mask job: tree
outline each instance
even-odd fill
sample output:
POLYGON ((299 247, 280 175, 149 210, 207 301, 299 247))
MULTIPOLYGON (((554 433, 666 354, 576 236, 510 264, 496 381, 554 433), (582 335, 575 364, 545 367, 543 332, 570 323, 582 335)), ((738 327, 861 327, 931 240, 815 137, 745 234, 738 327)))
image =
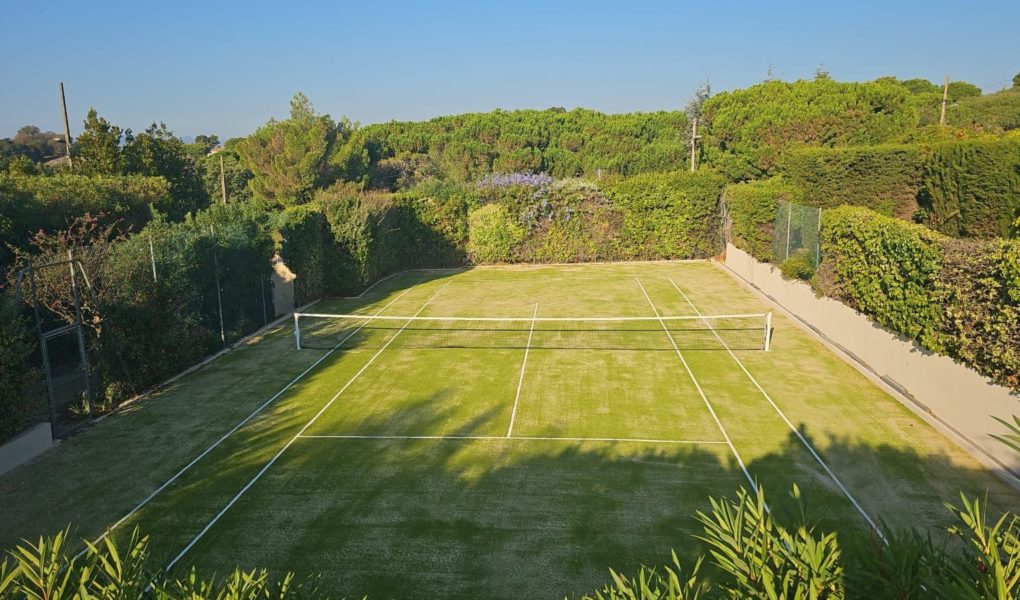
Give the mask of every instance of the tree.
POLYGON ((1013 77, 1012 81, 1013 83, 1013 88, 1018 89, 1020 89, 1020 73, 1018 73, 1013 77))
POLYGON ((77 139, 75 169, 86 175, 109 175, 122 173, 123 167, 121 152, 121 142, 123 130, 109 122, 104 118, 98 116, 96 109, 90 108, 84 123, 84 129, 77 139))
POLYGON ((201 134, 194 137, 194 144, 203 148, 205 153, 209 152, 220 144, 218 135, 214 134, 207 135, 201 134))
POLYGON ((137 137, 128 134, 123 156, 126 173, 150 176, 161 176, 170 184, 170 194, 176 202, 171 216, 181 218, 185 213, 197 210, 209 204, 209 197, 203 185, 193 159, 185 150, 183 142, 173 134, 164 123, 154 123, 137 137))
POLYGON ((962 81, 949 82, 948 94, 949 92, 949 98, 953 101, 958 101, 964 98, 981 96, 982 90, 978 87, 970 83, 962 81))
POLYGON ((245 167, 236 151, 225 149, 215 154, 202 156, 197 163, 206 193, 211 199, 213 203, 219 202, 222 194, 221 183, 221 159, 223 170, 223 178, 227 192, 228 202, 233 203, 250 201, 252 197, 252 191, 248 183, 253 177, 252 172, 245 167))
POLYGON ((308 98, 299 92, 292 99, 289 119, 282 121, 272 120, 236 146, 238 153, 254 175, 250 185, 256 198, 270 205, 286 205, 301 204, 310 200, 313 192, 317 187, 325 187, 343 175, 342 170, 331 164, 330 158, 339 135, 347 134, 327 115, 318 115, 308 98))

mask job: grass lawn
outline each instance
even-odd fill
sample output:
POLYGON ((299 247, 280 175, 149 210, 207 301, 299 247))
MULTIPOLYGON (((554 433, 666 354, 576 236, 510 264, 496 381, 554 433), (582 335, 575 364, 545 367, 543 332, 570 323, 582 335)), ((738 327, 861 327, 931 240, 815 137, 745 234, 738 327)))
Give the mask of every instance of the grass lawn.
MULTIPOLYGON (((625 570, 668 561, 671 547, 683 556, 696 554, 694 511, 707 509, 709 496, 729 495, 752 479, 765 487, 779 516, 791 485, 798 484, 821 528, 868 529, 868 519, 896 526, 937 527, 950 521, 943 503, 967 494, 987 494, 994 510, 1018 510, 1020 496, 949 441, 788 320, 777 314, 771 352, 678 342, 678 352, 664 330, 644 332, 651 344, 608 348, 528 344, 526 337, 484 347, 432 347, 395 328, 333 350, 297 349, 288 323, 67 441, 44 456, 0 478, 0 548, 71 525, 78 536, 93 538, 127 515, 116 534, 138 527, 152 536, 152 553, 179 573, 195 564, 205 574, 239 565, 322 575, 322 587, 352 597, 561 597, 590 590, 606 582, 609 567, 625 570)), ((361 298, 323 301, 316 312, 457 317, 643 317, 766 312, 770 309, 716 266, 696 263, 492 267, 406 274, 386 280, 361 298)))

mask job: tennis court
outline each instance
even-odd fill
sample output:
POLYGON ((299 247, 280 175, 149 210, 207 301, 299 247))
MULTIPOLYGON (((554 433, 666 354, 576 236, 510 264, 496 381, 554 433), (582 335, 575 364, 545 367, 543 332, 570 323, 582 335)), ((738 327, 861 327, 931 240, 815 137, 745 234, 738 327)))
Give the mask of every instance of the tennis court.
MULTIPOLYGON (((225 570, 237 564, 322 574, 323 586, 354 597, 553 596, 588 591, 606 581, 609 566, 621 570, 668 561, 674 547, 682 557, 694 551, 695 511, 707 509, 709 496, 732 495, 739 486, 763 485, 781 515, 789 488, 796 482, 822 528, 876 528, 880 522, 933 526, 948 520, 942 505, 961 491, 988 493, 993 506, 1015 508, 1016 496, 971 458, 781 315, 739 285, 717 265, 684 263, 493 267, 407 273, 385 280, 361 297, 319 302, 313 315, 299 318, 302 350, 296 349, 292 322, 190 377, 166 393, 173 402, 196 398, 238 407, 196 427, 197 452, 160 462, 141 492, 83 510, 96 535, 114 523, 118 535, 136 525, 152 536, 154 552, 176 573, 194 564, 225 570)), ((154 454, 174 438, 153 440, 154 454)))

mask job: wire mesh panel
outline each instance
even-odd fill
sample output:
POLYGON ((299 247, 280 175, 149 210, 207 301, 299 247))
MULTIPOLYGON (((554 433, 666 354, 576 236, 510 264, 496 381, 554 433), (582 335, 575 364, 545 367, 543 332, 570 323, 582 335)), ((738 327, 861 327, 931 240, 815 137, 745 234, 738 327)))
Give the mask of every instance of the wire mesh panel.
POLYGON ((817 266, 820 261, 820 236, 821 208, 805 206, 779 200, 773 231, 773 255, 776 261, 781 262, 798 254, 806 254, 817 266))
POLYGON ((676 350, 765 350, 767 345, 768 315, 721 315, 701 317, 627 318, 465 318, 366 316, 297 313, 295 317, 295 331, 298 347, 322 349, 372 347, 434 349, 453 348, 504 349, 575 349, 672 351, 676 350))
POLYGON ((48 362, 45 366, 47 384, 49 391, 54 432, 59 436, 73 430, 92 417, 92 407, 89 397, 89 372, 80 352, 80 341, 81 330, 76 326, 68 326, 43 335, 43 341, 48 362))

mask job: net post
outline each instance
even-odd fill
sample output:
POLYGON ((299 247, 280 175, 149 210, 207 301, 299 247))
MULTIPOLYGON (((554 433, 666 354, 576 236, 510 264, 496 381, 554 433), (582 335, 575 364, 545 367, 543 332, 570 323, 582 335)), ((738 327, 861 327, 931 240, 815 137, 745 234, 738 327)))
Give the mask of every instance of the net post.
POLYGON ((765 336, 764 343, 764 351, 766 352, 770 351, 771 338, 772 330, 772 322, 773 314, 771 311, 766 314, 765 336))
POLYGON ((299 313, 295 311, 293 314, 294 322, 294 331, 296 347, 297 350, 301 350, 301 338, 299 322, 299 313))

